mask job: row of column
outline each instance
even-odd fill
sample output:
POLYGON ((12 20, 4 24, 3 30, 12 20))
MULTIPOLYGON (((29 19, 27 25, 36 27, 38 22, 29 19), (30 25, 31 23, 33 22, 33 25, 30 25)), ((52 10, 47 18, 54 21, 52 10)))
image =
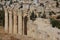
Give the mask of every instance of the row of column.
POLYGON ((23 34, 22 28, 23 30, 22 23, 22 14, 19 9, 17 13, 15 10, 10 11, 12 10, 7 11, 9 10, 6 8, 5 9, 5 32, 9 33, 18 34, 16 33, 21 34, 23 34))

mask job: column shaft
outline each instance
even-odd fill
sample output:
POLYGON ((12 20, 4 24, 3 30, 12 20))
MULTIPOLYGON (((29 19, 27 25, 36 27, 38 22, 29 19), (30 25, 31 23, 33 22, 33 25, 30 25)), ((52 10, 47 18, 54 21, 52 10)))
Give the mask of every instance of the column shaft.
POLYGON ((10 10, 9 15, 9 33, 12 33, 12 12, 10 10))
POLYGON ((8 32, 8 13, 6 7, 5 10, 5 32, 8 32))
POLYGON ((18 33, 22 35, 22 13, 18 11, 18 33))
POLYGON ((14 27, 13 33, 16 34, 17 34, 17 15, 15 11, 14 12, 14 18, 13 16, 14 20, 14 26, 13 29, 14 27))

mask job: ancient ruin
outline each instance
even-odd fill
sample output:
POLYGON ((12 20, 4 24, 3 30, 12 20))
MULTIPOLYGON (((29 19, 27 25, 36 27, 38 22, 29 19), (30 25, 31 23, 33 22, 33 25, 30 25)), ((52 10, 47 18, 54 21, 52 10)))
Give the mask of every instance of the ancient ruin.
POLYGON ((49 18, 53 18, 57 20, 59 20, 57 18, 60 14, 60 0, 55 1, 57 0, 0 0, 0 7, 1 5, 0 10, 4 10, 4 29, 6 33, 18 35, 25 35, 29 37, 36 38, 38 40, 39 39, 44 40, 60 40, 60 35, 57 34, 57 32, 60 32, 59 29, 60 31, 60 29, 54 28, 52 28, 52 24, 51 26, 49 18), (52 32, 53 32, 53 33, 52 34, 52 32), (56 33, 55 34, 55 32, 56 32, 56 33), (54 37, 54 35, 55 35, 55 36, 54 37), (57 39, 57 38, 58 38, 59 39, 57 39))

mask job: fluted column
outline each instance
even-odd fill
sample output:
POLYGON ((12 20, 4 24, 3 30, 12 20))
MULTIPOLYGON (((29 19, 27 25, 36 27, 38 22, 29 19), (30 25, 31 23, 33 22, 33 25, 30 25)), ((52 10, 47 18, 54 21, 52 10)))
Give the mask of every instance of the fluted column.
POLYGON ((16 10, 13 10, 13 12, 14 18, 13 16, 14 20, 13 19, 14 22, 13 33, 16 34, 17 34, 17 15, 16 10))
POLYGON ((9 33, 12 33, 12 13, 13 12, 9 11, 9 33))
POLYGON ((18 10, 18 34, 22 35, 22 14, 20 10, 18 10))
POLYGON ((4 7, 5 15, 5 32, 9 33, 8 32, 8 15, 7 8, 4 7))

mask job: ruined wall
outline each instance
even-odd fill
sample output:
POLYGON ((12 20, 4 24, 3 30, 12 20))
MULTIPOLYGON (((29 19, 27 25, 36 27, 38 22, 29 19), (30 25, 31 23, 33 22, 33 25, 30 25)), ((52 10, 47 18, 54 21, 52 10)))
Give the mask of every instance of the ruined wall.
POLYGON ((33 23, 35 22, 30 21, 32 20, 29 20, 27 26, 27 36, 35 38, 37 38, 38 34, 37 36, 37 27, 39 27, 35 24, 33 23))
POLYGON ((57 33, 60 33, 59 29, 55 28, 54 29, 50 23, 50 21, 51 20, 47 19, 38 18, 33 22, 30 20, 28 24, 28 35, 27 36, 35 38, 42 40, 58 40, 59 39, 60 40, 60 37, 58 36, 59 34, 57 33))

